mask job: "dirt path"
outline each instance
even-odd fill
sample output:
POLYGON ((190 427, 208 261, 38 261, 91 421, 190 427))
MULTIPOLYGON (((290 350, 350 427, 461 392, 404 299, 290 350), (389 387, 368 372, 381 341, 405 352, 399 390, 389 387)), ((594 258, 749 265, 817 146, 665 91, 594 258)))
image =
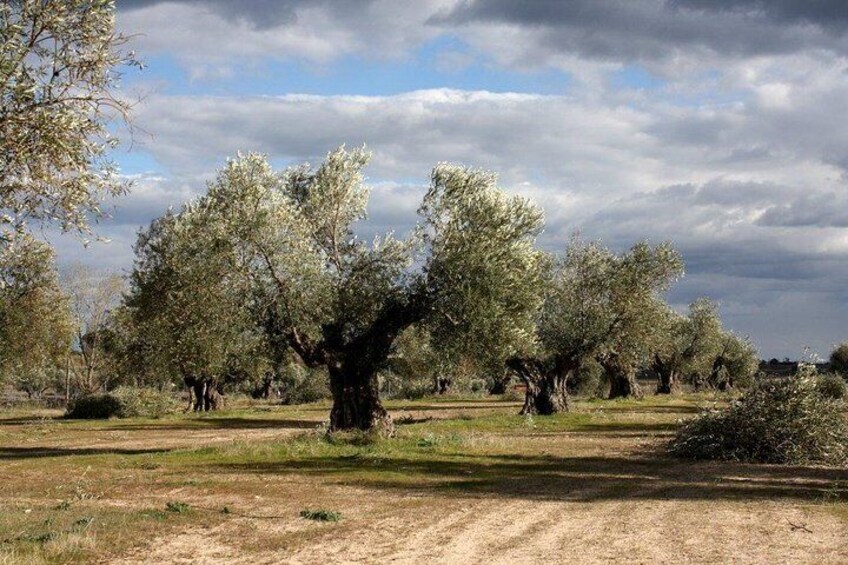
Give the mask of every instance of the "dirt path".
POLYGON ((675 502, 630 502, 574 503, 515 501, 480 501, 431 519, 391 529, 360 531, 351 537, 326 539, 286 559, 293 563, 313 563, 326 560, 383 563, 544 563, 559 562, 600 563, 617 562, 644 563, 729 563, 848 563, 848 549, 844 542, 848 529, 837 520, 797 508, 792 513, 796 523, 803 523, 813 532, 791 531, 783 508, 751 508, 741 504, 738 508, 717 510, 709 505, 675 502))
MULTIPOLYGON (((844 543, 848 529, 838 518, 801 505, 789 508, 785 505, 740 503, 720 508, 711 503, 678 501, 598 502, 593 503, 484 500, 457 501, 433 500, 427 511, 406 512, 384 520, 358 525, 341 532, 331 528, 297 551, 256 552, 248 557, 226 541, 230 529, 190 530, 167 539, 156 540, 147 551, 137 553, 121 563, 387 563, 406 564, 435 563, 611 563, 804 563, 835 564, 848 562, 848 546, 844 543), (788 520, 804 526, 811 531, 793 530, 788 520)), ((252 527, 276 531, 288 529, 282 524, 254 523, 252 527)))

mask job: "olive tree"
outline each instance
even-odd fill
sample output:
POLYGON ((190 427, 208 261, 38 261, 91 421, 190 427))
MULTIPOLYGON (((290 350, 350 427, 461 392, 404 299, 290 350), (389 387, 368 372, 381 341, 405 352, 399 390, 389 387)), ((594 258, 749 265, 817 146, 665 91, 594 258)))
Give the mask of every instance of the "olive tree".
MULTIPOLYGON (((183 257, 185 262, 209 261, 226 272, 209 275, 203 265, 180 268, 197 270, 214 281, 238 280, 236 297, 261 331, 269 349, 280 356, 292 350, 308 367, 327 367, 333 400, 329 423, 332 430, 390 428, 390 419, 379 398, 378 372, 385 367, 400 333, 416 323, 426 326, 438 348, 508 349, 530 341, 544 257, 533 244, 542 226, 542 212, 523 198, 503 194, 491 173, 445 164, 435 167, 421 207, 419 227, 407 238, 378 237, 368 244, 355 236, 354 225, 365 216, 369 192, 361 173, 370 156, 363 148, 350 151, 341 148, 330 153, 318 168, 305 165, 276 172, 262 155, 250 154, 233 159, 224 167, 196 207, 202 219, 188 238, 201 243, 205 251, 183 257)), ((162 293, 169 294, 170 273, 162 273, 162 293)), ((152 258, 161 254, 148 244, 141 251, 152 258)))
POLYGON ((748 339, 740 337, 728 331, 722 334, 718 350, 714 358, 709 376, 707 381, 710 386, 725 391, 740 385, 750 386, 751 380, 759 365, 759 359, 756 348, 748 339))
POLYGON ((659 320, 656 345, 650 365, 657 377, 657 394, 670 394, 684 376, 709 374, 724 337, 716 304, 708 299, 702 298, 692 303, 686 316, 681 315, 666 307, 663 315, 659 320))
POLYGON ((543 303, 537 317, 537 341, 535 354, 508 358, 507 366, 518 374, 527 386, 522 413, 550 414, 569 409, 567 381, 589 358, 601 363, 612 382, 610 387, 615 395, 636 393, 635 368, 645 349, 643 344, 652 330, 656 309, 651 307, 658 294, 682 273, 682 262, 678 254, 667 243, 653 247, 641 242, 625 253, 617 254, 595 243, 586 244, 574 239, 569 246, 564 257, 557 259, 547 284, 543 303))
POLYGON ((4 212, 1 223, 4 232, 23 229, 27 220, 56 222, 64 229, 88 233, 90 215, 100 215, 102 198, 123 193, 127 184, 117 176, 115 166, 108 158, 108 151, 118 143, 108 130, 116 119, 125 121, 131 105, 117 93, 120 65, 137 64, 132 53, 123 51, 127 39, 115 31, 115 9, 113 0, 17 0, 0 2, 0 207, 4 212))
POLYGON ((27 234, 15 234, 0 244, 0 374, 30 396, 38 396, 47 389, 57 385, 70 346, 72 327, 67 298, 60 288, 51 250, 48 245, 33 238, 27 234))
POLYGON ((247 295, 243 287, 237 286, 241 279, 234 277, 227 257, 219 252, 209 240, 197 236, 204 230, 205 212, 195 203, 189 203, 178 214, 169 212, 140 233, 135 249, 137 259, 130 280, 130 288, 125 301, 125 327, 131 335, 125 347, 129 365, 139 367, 143 373, 159 373, 181 379, 195 394, 194 410, 210 410, 217 401, 218 379, 227 368, 229 359, 243 344, 243 334, 250 325, 243 303, 247 295))
POLYGON ((848 342, 843 342, 835 347, 831 353, 829 359, 831 371, 841 375, 844 378, 848 379, 848 342))

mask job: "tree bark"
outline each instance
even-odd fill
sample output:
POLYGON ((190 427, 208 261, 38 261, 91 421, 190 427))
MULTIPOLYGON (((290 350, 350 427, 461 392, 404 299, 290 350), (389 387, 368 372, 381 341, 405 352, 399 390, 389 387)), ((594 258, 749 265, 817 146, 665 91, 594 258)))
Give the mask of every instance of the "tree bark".
POLYGON ((512 358, 507 361, 507 366, 519 375, 526 387, 525 396, 525 401, 520 414, 525 415, 531 414, 550 415, 561 412, 567 412, 570 407, 567 381, 570 371, 564 371, 560 363, 548 368, 540 360, 532 358, 512 358))
POLYGON ((671 394, 677 385, 677 378, 675 373, 667 370, 666 372, 658 373, 658 382, 656 392, 658 394, 671 394))
POLYGON ((451 389, 452 383, 452 378, 443 377, 439 376, 440 377, 436 377, 435 382, 434 390, 435 394, 442 395, 449 393, 451 389))
POLYGON ((634 397, 638 398, 642 398, 642 391, 631 368, 621 364, 615 355, 599 360, 606 373, 610 381, 610 386, 609 399, 634 397))
POLYGON ((393 432, 391 418, 380 402, 377 373, 386 364, 397 336, 407 327, 422 320, 429 310, 429 295, 425 287, 421 287, 404 299, 387 302, 367 329, 350 339, 343 323, 335 323, 322 325, 322 340, 313 341, 299 333, 296 328, 286 325, 273 307, 268 310, 264 325, 272 346, 291 348, 308 367, 327 366, 334 403, 330 415, 330 430, 373 430, 388 436, 393 432))
POLYGON ((203 377, 185 376, 184 382, 189 390, 190 398, 189 408, 192 408, 192 395, 193 397, 193 411, 197 412, 215 410, 221 408, 223 404, 223 399, 217 389, 214 379, 203 377))
POLYGON ((671 394, 677 386, 678 377, 676 371, 673 370, 670 363, 663 361, 658 355, 654 357, 653 369, 657 376, 657 385, 656 394, 671 394))
POLYGON ((509 372, 505 372, 505 375, 499 378, 494 378, 492 385, 488 390, 489 394, 494 395, 498 395, 505 394, 507 390, 507 386, 509 385, 511 380, 511 376, 509 372))
POLYGON ((366 431, 374 431, 390 433, 392 429, 391 417, 382 405, 379 396, 379 386, 376 371, 363 374, 359 371, 347 369, 342 365, 329 367, 330 383, 333 399, 333 405, 330 415, 330 430, 335 431, 356 429, 366 431))

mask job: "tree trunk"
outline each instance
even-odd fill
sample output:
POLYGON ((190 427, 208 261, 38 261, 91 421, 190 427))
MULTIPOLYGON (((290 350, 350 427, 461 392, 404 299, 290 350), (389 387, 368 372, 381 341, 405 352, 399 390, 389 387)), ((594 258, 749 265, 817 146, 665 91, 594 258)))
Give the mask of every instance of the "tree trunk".
POLYGON ((190 397, 189 406, 192 409, 192 394, 193 396, 193 411, 197 412, 215 410, 223 407, 223 399, 217 389, 216 384, 213 379, 206 377, 201 377, 185 376, 184 382, 188 388, 190 397))
POLYGON ((610 386, 609 399, 634 397, 638 398, 642 398, 642 390, 636 379, 634 372, 628 367, 621 364, 615 356, 611 356, 600 361, 610 381, 610 386))
POLYGON ((354 370, 345 370, 344 366, 340 364, 334 367, 329 367, 330 383, 333 396, 333 405, 330 416, 330 431, 350 430, 377 431, 381 433, 391 433, 392 429, 391 419, 381 402, 379 396, 379 385, 376 371, 363 372, 354 370))
POLYGON ((444 377, 438 376, 440 377, 436 377, 435 382, 434 392, 439 395, 443 395, 449 393, 451 388, 452 382, 451 378, 444 377))
POLYGON ((251 394, 252 397, 256 399, 268 399, 271 397, 272 387, 273 382, 272 377, 266 375, 263 380, 259 385, 255 387, 251 394))
POLYGON ((492 384, 488 391, 490 395, 501 395, 507 393, 507 387, 510 383, 511 379, 511 375, 507 372, 502 376, 500 378, 496 377, 493 379, 492 384))
POLYGON ((656 392, 658 394, 671 394, 677 385, 677 375, 672 371, 665 370, 661 372, 657 371, 658 382, 656 392))
POLYGON ((609 375, 611 384, 608 399, 633 397, 642 398, 642 390, 635 377, 631 372, 622 372, 609 375))
POLYGON ((507 366, 517 373, 526 386, 525 401, 520 414, 525 415, 531 414, 548 415, 568 411, 570 407, 567 386, 567 378, 569 373, 556 368, 546 369, 538 359, 527 359, 513 358, 507 361, 507 366))

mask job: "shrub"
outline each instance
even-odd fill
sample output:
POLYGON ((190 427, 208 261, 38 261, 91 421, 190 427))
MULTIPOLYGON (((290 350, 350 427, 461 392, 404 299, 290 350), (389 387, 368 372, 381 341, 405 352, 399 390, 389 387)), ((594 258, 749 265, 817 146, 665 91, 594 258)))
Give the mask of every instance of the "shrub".
POLYGON ((829 359, 831 370, 841 375, 846 378, 848 378, 848 342, 843 342, 836 347, 832 352, 829 359))
POLYGON ((329 388, 327 376, 315 371, 301 380, 292 383, 286 388, 282 394, 282 403, 289 405, 304 404, 326 399, 331 397, 331 392, 329 388))
POLYGON ((177 410, 179 406, 173 396, 153 388, 142 388, 120 387, 111 393, 118 399, 121 407, 118 417, 123 418, 139 417, 144 418, 159 418, 177 410))
POLYGON ((166 511, 174 513, 180 513, 180 514, 189 512, 190 508, 188 504, 182 502, 176 501, 170 501, 166 503, 166 511))
POLYGON ((120 403, 117 398, 110 394, 94 394, 81 397, 73 401, 70 405, 66 414, 66 418, 81 419, 106 419, 119 416, 120 410, 120 403))
POLYGON ((718 459, 770 463, 794 464, 821 463, 839 465, 848 461, 848 422, 843 414, 844 402, 822 396, 815 378, 797 378, 782 380, 772 380, 761 382, 725 410, 709 410, 684 425, 670 445, 670 451, 677 456, 701 459, 718 459))
POLYGON ((341 520, 341 514, 335 511, 322 509, 313 510, 305 509, 300 512, 300 516, 310 520, 335 522, 341 520))
POLYGON ((827 374, 816 377, 816 388, 821 395, 827 398, 836 399, 845 399, 848 395, 848 387, 842 377, 836 374, 827 374))
POLYGON ((110 393, 90 395, 75 400, 69 408, 66 417, 80 419, 131 418, 135 417, 150 418, 158 418, 176 410, 178 402, 170 395, 153 388, 142 388, 120 387, 110 393))

